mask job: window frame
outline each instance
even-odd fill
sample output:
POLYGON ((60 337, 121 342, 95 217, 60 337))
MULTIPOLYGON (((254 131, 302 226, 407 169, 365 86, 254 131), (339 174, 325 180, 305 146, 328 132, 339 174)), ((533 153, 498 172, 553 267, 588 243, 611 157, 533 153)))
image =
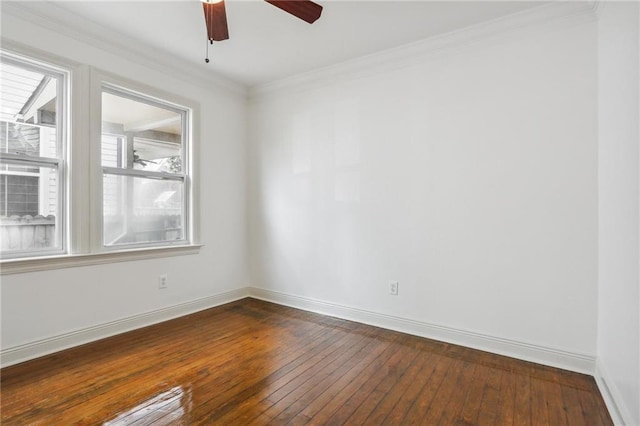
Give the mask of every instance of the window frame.
POLYGON ((175 246, 189 244, 191 240, 191 187, 191 154, 193 142, 191 137, 191 133, 193 109, 166 99, 160 99, 157 93, 151 94, 145 93, 115 84, 101 76, 100 105, 100 115, 102 120, 102 94, 106 93, 179 113, 181 117, 181 152, 182 169, 180 173, 172 173, 113 167, 102 165, 102 129, 100 136, 100 160, 99 165, 101 169, 100 180, 101 185, 100 194, 101 214, 100 239, 103 251, 117 251, 137 248, 175 246), (181 240, 113 245, 106 245, 104 241, 104 202, 103 198, 104 178, 107 175, 170 181, 180 181, 183 186, 182 214, 183 218, 183 236, 181 240))
MULTIPOLYGON (((71 69, 48 59, 10 50, 3 47, 0 51, 0 60, 4 63, 38 73, 56 79, 56 148, 55 157, 29 156, 0 152, 2 163, 22 166, 45 167, 53 169, 56 175, 57 185, 55 233, 56 246, 50 249, 18 250, 0 254, 0 261, 16 259, 28 259, 46 256, 62 255, 68 253, 69 244, 68 207, 67 197, 68 191, 68 149, 69 143, 71 106, 70 95, 71 69)), ((13 122, 17 124, 30 124, 13 122)))
POLYGON ((63 179, 60 184, 60 192, 64 192, 65 219, 62 224, 64 228, 65 251, 58 253, 47 252, 39 256, 9 258, 3 255, 0 259, 0 275, 30 272, 177 256, 198 254, 203 245, 200 236, 199 130, 200 116, 199 104, 187 98, 98 69, 89 65, 62 58, 17 42, 3 40, 0 52, 31 60, 37 63, 42 62, 67 72, 66 126, 63 179), (185 185, 185 206, 188 212, 184 222, 189 224, 184 233, 185 241, 181 244, 105 248, 102 239, 102 215, 101 112, 101 86, 106 83, 151 98, 178 105, 190 110, 188 126, 189 137, 189 158, 183 160, 183 167, 189 167, 188 181, 185 185))

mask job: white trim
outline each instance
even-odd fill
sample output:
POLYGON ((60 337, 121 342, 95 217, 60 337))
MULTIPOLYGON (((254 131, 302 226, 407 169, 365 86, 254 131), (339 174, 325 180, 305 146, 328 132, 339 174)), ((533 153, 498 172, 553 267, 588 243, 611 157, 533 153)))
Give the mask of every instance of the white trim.
POLYGON ((123 250, 111 252, 36 257, 21 259, 11 259, 3 260, 0 264, 0 275, 5 275, 77 267, 105 264, 119 262, 144 260, 174 256, 198 254, 203 244, 190 244, 192 245, 168 246, 139 249, 123 250))
POLYGON ((143 170, 126 168, 102 166, 102 173, 107 174, 121 176, 144 178, 152 179, 176 181, 184 183, 186 180, 186 175, 181 173, 162 172, 147 170, 143 170))
POLYGON ((472 331, 465 330, 388 315, 319 300, 311 298, 292 295, 259 288, 251 287, 248 296, 283 305, 371 325, 418 336, 437 340, 546 365, 586 374, 593 375, 595 368, 595 357, 590 355, 572 352, 484 334, 472 331))
POLYGON ((68 218, 74 218, 69 224, 67 231, 68 249, 70 253, 87 253, 91 251, 92 218, 91 214, 92 188, 92 170, 98 167, 92 167, 90 161, 93 150, 90 143, 74 143, 74 141, 91 141, 91 120, 96 119, 100 121, 101 117, 91 113, 90 108, 91 75, 91 68, 87 65, 78 65, 73 68, 71 80, 71 123, 70 127, 71 135, 71 140, 69 144, 66 189, 68 196, 68 218), (88 207, 90 214, 86 214, 88 207))
POLYGON ((599 390, 602 396, 611 417, 615 425, 628 425, 630 426, 634 424, 630 413, 626 407, 619 391, 615 385, 614 381, 610 379, 610 376, 603 364, 601 359, 597 359, 596 364, 596 368, 594 376, 599 390))
POLYGON ((163 73, 172 77, 179 76, 183 77, 185 81, 196 81, 207 87, 214 87, 245 96, 247 92, 246 87, 242 84, 205 69, 200 69, 194 64, 173 60, 173 56, 153 46, 133 40, 86 19, 51 2, 28 2, 2 2, 2 13, 11 16, 30 22, 47 29, 114 54, 163 73))
POLYGON ((283 91, 307 90, 329 84, 333 84, 337 81, 354 79, 420 64, 445 54, 449 54, 456 49, 465 48, 477 49, 477 42, 491 40, 501 43, 518 33, 527 34, 530 27, 543 26, 548 30, 555 28, 563 30, 569 25, 592 22, 596 19, 595 10, 598 2, 588 1, 570 1, 568 2, 553 2, 445 33, 436 35, 422 40, 307 72, 271 82, 254 86, 249 89, 249 99, 256 100, 274 94, 278 95, 283 91))
POLYGON ((247 287, 175 305, 136 315, 107 323, 43 339, 33 342, 8 348, 0 352, 0 366, 3 368, 8 366, 77 346, 129 331, 176 318, 224 304, 247 297, 247 287))
MULTIPOLYGON (((512 357, 523 360, 592 375, 596 369, 596 359, 591 356, 483 334, 479 333, 382 314, 310 298, 297 296, 253 287, 244 287, 235 290, 167 307, 75 331, 8 348, 0 351, 0 366, 4 367, 129 331, 175 318, 248 297, 321 314, 358 322, 374 326, 512 357)), ((615 388, 612 394, 604 384, 602 366, 599 365, 596 380, 616 424, 623 424, 615 411, 619 406, 614 403, 615 388)))

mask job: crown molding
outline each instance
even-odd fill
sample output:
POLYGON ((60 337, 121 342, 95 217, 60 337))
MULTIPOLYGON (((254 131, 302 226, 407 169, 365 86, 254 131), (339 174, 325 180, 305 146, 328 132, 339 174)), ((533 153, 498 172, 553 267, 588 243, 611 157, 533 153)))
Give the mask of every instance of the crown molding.
POLYGON ((79 16, 50 2, 31 2, 3 1, 1 5, 2 14, 24 20, 54 32, 117 55, 135 63, 142 65, 175 78, 177 76, 184 80, 195 81, 205 86, 223 90, 247 97, 247 86, 209 71, 202 70, 184 61, 178 62, 163 58, 171 58, 165 52, 153 46, 133 40, 79 16))
POLYGON ((446 33, 441 34, 395 48, 357 58, 333 65, 271 82, 254 86, 249 89, 249 97, 253 102, 267 96, 285 91, 298 91, 312 89, 337 80, 348 80, 381 73, 420 64, 458 49, 472 47, 483 41, 495 40, 503 43, 506 35, 512 36, 524 34, 532 28, 541 27, 547 29, 562 28, 586 22, 594 22, 597 18, 598 1, 586 1, 578 0, 565 2, 551 2, 529 9, 446 33))

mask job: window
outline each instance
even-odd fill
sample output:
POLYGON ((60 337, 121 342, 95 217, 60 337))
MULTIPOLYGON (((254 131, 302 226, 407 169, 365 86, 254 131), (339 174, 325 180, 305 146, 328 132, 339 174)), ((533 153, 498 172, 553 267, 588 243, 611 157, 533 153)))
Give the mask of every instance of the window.
POLYGON ((0 58, 0 172, 0 230, 1 252, 3 258, 23 257, 42 254, 62 253, 65 249, 65 200, 64 196, 66 117, 66 104, 68 73, 52 65, 3 52, 0 58))
POLYGON ((184 243, 186 239, 187 178, 188 174, 186 158, 187 150, 189 109, 110 85, 102 85, 102 116, 101 157, 103 176, 103 200, 102 204, 103 226, 103 243, 105 247, 138 246, 179 243, 184 243))
POLYGON ((193 253, 198 253, 197 199, 194 188, 195 163, 192 128, 195 108, 192 102, 162 91, 101 72, 81 64, 72 64, 51 56, 44 61, 32 59, 24 55, 0 49, 0 253, 2 260, 1 274, 193 253))

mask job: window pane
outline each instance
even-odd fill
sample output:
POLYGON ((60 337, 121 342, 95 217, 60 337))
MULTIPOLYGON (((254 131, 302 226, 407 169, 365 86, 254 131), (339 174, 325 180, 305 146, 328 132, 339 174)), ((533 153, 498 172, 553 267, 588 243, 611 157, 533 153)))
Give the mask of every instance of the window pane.
POLYGON ((1 247, 3 252, 59 248, 60 244, 57 240, 58 211, 57 213, 59 196, 58 191, 58 173, 54 167, 25 167, 10 165, 13 171, 0 174, 0 219, 1 247))
POLYGON ((60 171, 66 166, 62 157, 64 140, 60 139, 65 112, 60 96, 66 85, 67 74, 61 69, 3 51, 0 55, 0 251, 3 257, 25 257, 43 252, 60 251, 64 246, 62 229, 64 224, 63 197, 60 171), (55 159, 57 162, 39 161, 43 159, 55 159))
POLYGON ((7 153, 31 156, 48 157, 53 158, 57 157, 56 149, 57 149, 56 143, 57 135, 55 127, 29 124, 15 123, 4 121, 0 121, 0 152, 7 153))
POLYGON ((126 244, 168 242, 179 240, 184 240, 184 204, 183 199, 184 183, 180 181, 151 179, 145 178, 104 174, 103 179, 103 188, 104 244, 110 246, 126 244))
POLYGON ((182 173, 183 139, 182 134, 183 114, 167 107, 140 99, 132 99, 103 91, 102 98, 102 166, 175 173, 182 173))
POLYGON ((1 152, 15 153, 25 155, 48 157, 56 157, 58 151, 56 146, 57 102, 58 79, 49 75, 6 62, 0 62, 0 117, 0 134, 1 152))
POLYGON ((126 163, 126 148, 123 152, 124 145, 123 138, 115 135, 102 134, 102 166, 122 168, 125 161, 126 163))

